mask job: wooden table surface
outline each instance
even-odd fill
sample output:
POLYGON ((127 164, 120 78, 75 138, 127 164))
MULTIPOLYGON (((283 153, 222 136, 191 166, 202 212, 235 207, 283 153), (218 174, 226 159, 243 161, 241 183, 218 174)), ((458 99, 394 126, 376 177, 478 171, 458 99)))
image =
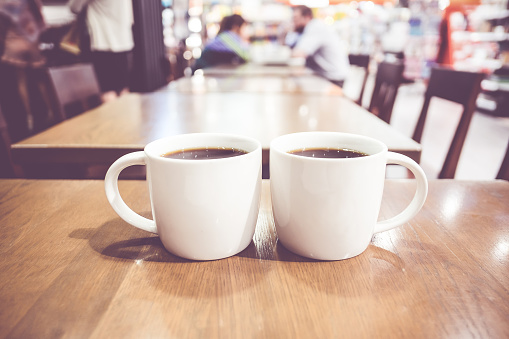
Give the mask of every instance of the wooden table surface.
MULTIPOLYGON (((293 254, 278 243, 271 211, 269 181, 264 181, 257 229, 251 245, 238 255, 222 260, 207 262, 193 262, 176 257, 165 251, 158 237, 128 225, 116 215, 106 200, 102 181, 0 180, 0 223, 2 230, 0 241, 0 337, 21 338, 341 338, 509 338, 509 324, 509 183, 504 181, 474 182, 446 180, 430 182, 429 196, 421 212, 410 222, 396 229, 376 235, 367 250, 359 256, 345 261, 323 262, 306 259, 293 254)), ((381 217, 392 216, 405 206, 413 194, 414 182, 410 180, 390 181, 386 182, 381 217)), ((120 181, 120 192, 134 210, 151 217, 147 186, 144 181, 120 181)))
POLYGON ((198 74, 203 73, 203 75, 212 76, 294 76, 311 75, 315 73, 312 70, 302 65, 295 66, 289 65, 268 65, 253 63, 248 63, 239 66, 223 65, 204 69, 198 72, 198 74))
POLYGON ((184 77, 170 83, 165 89, 185 93, 227 92, 231 92, 274 93, 309 94, 334 95, 342 95, 342 89, 324 78, 312 75, 290 76, 267 75, 263 76, 195 76, 191 77, 184 77))
POLYGON ((258 140, 262 143, 264 164, 268 164, 270 141, 279 136, 290 133, 306 131, 336 131, 366 135, 378 139, 386 144, 390 150, 407 155, 419 162, 422 146, 409 138, 350 100, 340 96, 309 95, 283 93, 221 92, 191 93, 180 93, 176 91, 164 91, 147 94, 131 94, 65 121, 34 136, 12 145, 12 155, 15 162, 27 166, 50 163, 63 164, 100 164, 109 165, 121 155, 138 150, 142 150, 147 143, 166 136, 188 133, 205 132, 231 133, 249 136, 258 140))

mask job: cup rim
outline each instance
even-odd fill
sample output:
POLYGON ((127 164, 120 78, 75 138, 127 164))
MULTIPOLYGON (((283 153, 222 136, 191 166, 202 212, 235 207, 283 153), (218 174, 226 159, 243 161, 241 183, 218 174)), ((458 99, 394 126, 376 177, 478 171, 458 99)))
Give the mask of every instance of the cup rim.
MULTIPOLYGON (((305 161, 339 162, 350 161, 348 162, 357 161, 362 161, 382 154, 388 152, 388 147, 382 142, 374 138, 358 134, 338 132, 322 131, 313 131, 311 132, 301 132, 286 134, 273 139, 270 144, 270 149, 271 155, 273 152, 284 156, 305 161), (329 136, 333 136, 347 138, 354 138, 363 140, 379 146, 380 150, 376 152, 367 154, 365 156, 352 158, 322 158, 306 157, 290 153, 291 150, 282 150, 278 144, 287 139, 300 137, 311 137, 312 135, 329 136)), ((359 151, 366 153, 362 150, 354 150, 359 151)), ((324 145, 319 147, 325 147, 324 145)))
MULTIPOLYGON (((152 159, 158 159, 156 160, 170 163, 175 162, 182 164, 187 163, 201 163, 204 161, 208 162, 235 161, 232 159, 244 158, 242 157, 248 156, 260 150, 261 152, 261 143, 256 139, 242 135, 227 133, 184 133, 176 135, 164 137, 153 141, 147 144, 144 148, 144 152, 146 156, 152 159), (207 138, 223 138, 236 139, 239 141, 251 143, 253 144, 253 149, 249 151, 243 149, 246 153, 238 156, 221 158, 196 160, 192 159, 184 159, 166 158, 162 156, 165 153, 159 154, 152 149, 157 145, 170 142, 173 140, 191 138, 196 138, 194 137, 207 138)), ((199 147, 206 147, 204 146, 196 146, 199 147)))

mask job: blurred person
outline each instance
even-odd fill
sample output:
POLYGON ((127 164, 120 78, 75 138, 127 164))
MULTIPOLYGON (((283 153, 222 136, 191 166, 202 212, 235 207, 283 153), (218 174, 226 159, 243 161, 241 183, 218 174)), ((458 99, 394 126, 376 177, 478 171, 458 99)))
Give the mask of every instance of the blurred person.
POLYGON ((237 65, 247 62, 249 58, 249 46, 242 38, 242 32, 245 26, 245 20, 239 14, 234 14, 223 18, 220 24, 220 28, 216 37, 206 45, 200 57, 196 62, 192 71, 221 64, 230 64, 237 65))
POLYGON ((342 87, 349 70, 349 62, 347 53, 344 51, 342 42, 337 34, 331 28, 321 21, 313 18, 313 14, 311 9, 305 6, 296 6, 293 10, 293 22, 295 32, 300 35, 293 48, 292 57, 301 57, 306 59, 306 66, 312 69, 319 75, 324 77, 338 86, 342 87))
POLYGON ((44 121, 48 107, 44 93, 44 87, 42 79, 43 73, 42 69, 45 64, 45 60, 39 49, 39 39, 46 26, 41 10, 43 4, 38 0, 0 0, 0 104, 8 126, 12 142, 17 141, 27 136, 38 128, 44 128, 44 121))
POLYGON ((90 38, 90 57, 95 69, 102 92, 102 98, 104 102, 110 101, 114 99, 118 96, 129 92, 129 77, 132 66, 132 51, 134 47, 134 42, 132 29, 133 19, 132 0, 69 0, 68 5, 72 12, 79 15, 82 11, 86 11, 86 21, 90 38))

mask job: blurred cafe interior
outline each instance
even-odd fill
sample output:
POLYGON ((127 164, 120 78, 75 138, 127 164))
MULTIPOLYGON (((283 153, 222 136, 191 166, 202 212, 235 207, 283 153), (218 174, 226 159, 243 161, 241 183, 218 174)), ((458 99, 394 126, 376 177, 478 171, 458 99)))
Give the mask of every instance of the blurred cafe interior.
POLYGON ((0 338, 509 338, 509 0, 0 0, 0 305, 0 338), (170 160, 175 151, 157 148, 168 140, 233 140, 245 146, 234 159, 170 160), (313 145, 334 135, 371 149, 358 159, 312 159, 304 155, 307 145, 287 150, 300 136, 313 145), (210 256, 182 255, 172 249, 214 252, 210 256), (343 253, 332 258, 315 254, 340 249, 343 253), (301 257, 300 247, 313 248, 301 257))
MULTIPOLYGON (((210 87, 216 80, 212 76, 203 77, 204 70, 193 70, 207 44, 217 36, 222 17, 238 13, 246 21, 241 35, 248 49, 247 65, 285 65, 294 60, 288 38, 293 31, 292 6, 305 4, 312 9, 314 18, 323 22, 335 32, 350 60, 349 72, 340 91, 342 96, 350 99, 377 115, 376 108, 372 106, 376 87, 377 71, 381 62, 403 64, 391 91, 381 94, 389 108, 381 118, 401 133, 421 143, 420 163, 430 177, 438 177, 447 154, 455 133, 465 134, 456 149, 454 178, 489 180, 497 176, 506 151, 509 137, 509 12, 507 0, 396 0, 356 1, 333 0, 329 1, 249 0, 152 0, 132 2, 132 46, 122 78, 127 78, 123 93, 145 93, 179 88, 179 78, 199 92, 199 81, 206 81, 210 87), (479 90, 474 89, 472 95, 476 97, 468 123, 456 132, 465 103, 451 102, 436 97, 431 101, 422 138, 416 139, 414 134, 424 101, 431 71, 434 66, 446 67, 461 71, 483 73, 483 78, 479 90)), ((52 78, 51 74, 72 66, 91 63, 89 35, 82 33, 87 30, 86 19, 73 11, 67 0, 31 1, 40 12, 35 43, 39 53, 39 64, 26 66, 30 71, 20 73, 16 65, 3 60, 0 103, 11 145, 52 126, 57 123, 118 96, 89 97, 86 106, 65 102, 67 113, 62 111, 61 87, 52 78)), ((33 174, 30 165, 23 165, 16 145, 9 161, 3 162, 3 176, 43 176, 41 167, 33 174)), ((102 77, 119 78, 115 73, 108 73, 94 68, 100 92, 105 93, 102 77)), ((118 62, 106 60, 102 68, 109 69, 118 62)), ((394 170, 387 175, 406 176, 394 170)), ((89 87, 80 91, 94 92, 89 87)), ((86 87, 87 80, 82 80, 82 86, 86 87)))

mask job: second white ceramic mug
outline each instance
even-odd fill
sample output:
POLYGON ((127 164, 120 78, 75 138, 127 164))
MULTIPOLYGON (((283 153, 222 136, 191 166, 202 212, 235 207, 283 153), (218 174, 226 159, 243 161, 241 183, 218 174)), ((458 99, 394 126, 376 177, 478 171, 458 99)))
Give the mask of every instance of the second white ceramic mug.
POLYGON ((270 146, 270 184, 274 219, 279 240, 289 250, 303 256, 323 260, 337 260, 350 258, 360 254, 367 248, 374 233, 383 232, 405 223, 417 214, 426 199, 428 186, 426 177, 419 165, 406 156, 388 151, 387 146, 380 141, 363 136, 332 132, 306 132, 286 135, 274 139, 270 146), (382 199, 387 164, 398 164, 406 167, 413 172, 417 181, 417 188, 414 198, 406 209, 396 216, 385 221, 377 222, 382 199), (292 151, 311 148, 353 149, 368 155, 357 158, 330 159, 306 157, 288 153, 292 151))
POLYGON ((163 244, 168 251, 181 257, 196 260, 213 260, 231 256, 245 249, 251 241, 254 233, 258 215, 261 192, 261 145, 257 140, 241 136, 225 134, 199 133, 173 136, 152 142, 145 147, 144 151, 136 152, 125 155, 112 164, 105 177, 105 188, 108 201, 120 217, 133 226, 158 234, 163 244), (118 188, 118 176, 123 169, 133 165, 146 165, 153 220, 142 217, 130 209, 121 198, 118 188), (244 150, 246 154, 228 158, 193 160, 164 158, 163 154, 179 150, 223 147, 244 150))

